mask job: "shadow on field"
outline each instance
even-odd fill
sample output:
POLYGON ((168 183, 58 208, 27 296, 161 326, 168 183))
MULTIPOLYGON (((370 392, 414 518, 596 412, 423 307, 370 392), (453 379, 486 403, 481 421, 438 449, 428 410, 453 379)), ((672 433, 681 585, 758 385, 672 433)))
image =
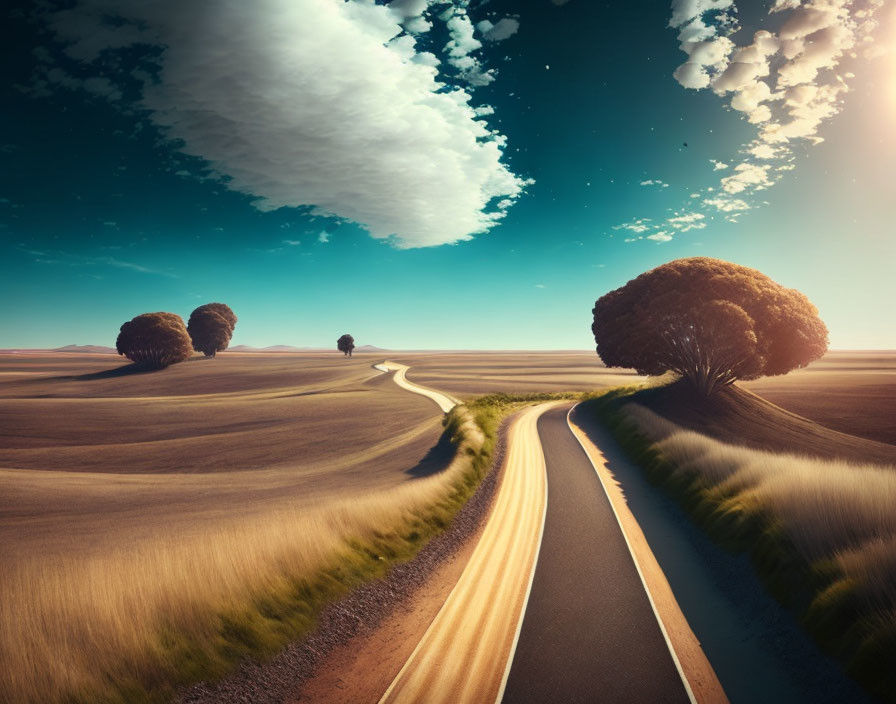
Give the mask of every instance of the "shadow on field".
POLYGON ((42 380, 44 381, 50 380, 57 381, 86 381, 122 377, 153 372, 159 370, 132 363, 118 367, 97 372, 93 372, 79 375, 64 375, 42 380))
POLYGON ((688 623, 701 644, 732 704, 749 704, 760 701, 769 704, 817 704, 821 702, 849 702, 853 704, 870 704, 870 699, 836 662, 823 654, 795 620, 763 587, 746 555, 726 552, 693 522, 673 498, 651 483, 642 469, 631 460, 605 427, 596 418, 585 403, 575 409, 573 419, 600 449, 611 472, 623 491, 625 500, 663 572, 688 623))
POLYGON ((438 441, 416 465, 405 472, 415 478, 422 478, 434 475, 446 469, 454 457, 456 451, 456 447, 451 441, 451 433, 447 432, 443 432, 438 441))

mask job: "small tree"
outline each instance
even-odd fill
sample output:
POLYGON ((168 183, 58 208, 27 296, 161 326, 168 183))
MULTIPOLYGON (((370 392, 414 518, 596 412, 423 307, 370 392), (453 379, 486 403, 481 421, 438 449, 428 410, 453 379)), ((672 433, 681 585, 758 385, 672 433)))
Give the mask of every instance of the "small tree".
POLYGON ((811 302, 799 291, 784 288, 758 271, 720 260, 701 257, 675 260, 649 271, 602 297, 594 304, 592 328, 600 357, 608 367, 635 368, 640 374, 659 375, 672 370, 707 396, 739 379, 753 379, 767 375, 781 375, 821 357, 827 349, 828 331, 811 302))
POLYGON ((194 349, 201 352, 208 357, 214 357, 218 351, 222 351, 227 348, 230 342, 237 319, 232 310, 226 305, 222 303, 209 303, 198 307, 191 314, 187 328, 191 338, 194 349))
POLYGON ((351 357, 354 346, 354 338, 348 334, 343 334, 337 341, 337 349, 345 354, 345 356, 351 357))
POLYGON ((183 321, 178 315, 166 312, 140 314, 122 325, 116 343, 117 352, 135 363, 150 369, 158 369, 189 359, 193 350, 190 338, 183 321))

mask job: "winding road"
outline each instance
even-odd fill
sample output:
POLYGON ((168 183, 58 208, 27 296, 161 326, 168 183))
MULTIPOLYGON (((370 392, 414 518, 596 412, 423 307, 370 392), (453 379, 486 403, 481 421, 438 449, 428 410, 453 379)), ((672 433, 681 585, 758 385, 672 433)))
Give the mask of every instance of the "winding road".
POLYGON ((437 391, 412 383, 406 379, 406 373, 409 368, 409 366, 387 361, 382 363, 373 365, 373 368, 383 372, 394 372, 393 379, 398 386, 413 393, 423 395, 433 400, 439 407, 443 413, 447 413, 455 406, 459 404, 459 400, 441 392, 437 391))
MULTIPOLYGON (((422 638, 381 699, 381 704, 425 702, 435 704, 491 703, 656 702, 675 704, 696 701, 675 655, 596 468, 573 433, 567 419, 572 403, 552 402, 529 407, 519 413, 509 428, 507 459, 493 509, 476 548, 455 587, 422 638)), ((405 389, 431 397, 446 412, 458 402, 453 398, 406 380, 407 366, 386 363, 375 366, 382 371, 395 371, 395 381, 405 389)))

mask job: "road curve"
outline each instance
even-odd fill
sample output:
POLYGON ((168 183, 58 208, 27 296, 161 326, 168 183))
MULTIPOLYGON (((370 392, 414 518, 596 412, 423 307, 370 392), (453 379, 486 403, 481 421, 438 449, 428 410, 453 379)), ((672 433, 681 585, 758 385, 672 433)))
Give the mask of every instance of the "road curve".
POLYGON ((528 408, 521 413, 510 427, 506 465, 492 513, 477 545, 459 580, 414 651, 382 697, 380 703, 475 704, 496 701, 500 696, 508 670, 508 660, 519 634, 519 626, 532 581, 533 569, 538 557, 547 499, 545 464, 537 429, 538 417, 556 405, 551 403, 528 408))
POLYGON ((547 507, 542 545, 517 645, 503 697, 505 703, 581 702, 689 704, 692 696, 677 667, 612 508, 592 464, 567 424, 568 405, 545 413, 537 424, 543 447, 550 495, 547 507))
POLYGON ((398 386, 411 392, 426 396, 435 402, 444 414, 460 403, 458 400, 448 395, 416 384, 406 379, 406 373, 409 368, 409 366, 387 361, 382 363, 373 365, 373 368, 383 372, 395 371, 393 379, 398 386))

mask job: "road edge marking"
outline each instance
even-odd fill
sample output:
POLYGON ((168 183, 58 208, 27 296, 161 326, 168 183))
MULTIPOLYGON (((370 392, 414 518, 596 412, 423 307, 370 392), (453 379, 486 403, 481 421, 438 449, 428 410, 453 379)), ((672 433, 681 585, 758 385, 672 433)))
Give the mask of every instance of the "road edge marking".
MULTIPOLYGON (((546 461, 542 444, 539 435, 539 442, 545 466, 545 488, 544 505, 538 537, 538 546, 535 553, 527 586, 512 644, 508 653, 508 657, 498 693, 495 699, 495 704, 500 704, 504 695, 521 633, 522 626, 524 621, 539 559, 542 544, 549 498, 549 486, 547 478, 546 461)), ((547 409, 536 420, 536 435, 538 434, 537 423, 547 409)))
MULTIPOLYGON (((511 647, 508 653, 508 658, 498 695, 495 701, 497 704, 503 696, 518 641, 530 594, 541 546, 547 509, 547 503, 548 491, 546 465, 545 467, 544 481, 545 491, 544 504, 538 536, 538 543, 534 556, 524 599, 520 609, 520 613, 511 647)), ((430 631, 434 628, 438 617, 463 577, 463 572, 460 578, 449 593, 439 610, 409 656, 378 701, 381 704, 386 701, 397 685, 400 679, 424 644, 430 631)), ((547 406, 539 416, 551 408, 557 402, 546 402, 532 407, 547 406)), ((521 409, 513 420, 513 426, 517 423, 525 409, 521 409)), ((504 463, 508 462, 510 456, 508 439, 508 450, 504 458, 504 463)), ((501 471, 506 470, 506 465, 502 465, 501 471)), ((511 428, 508 428, 508 438, 511 434, 511 428)), ((503 484, 504 478, 503 473, 500 480, 503 484)), ((490 514, 488 521, 493 520, 490 514)))
POLYGON ((572 413, 582 402, 573 405, 569 410, 566 417, 568 427, 571 433, 575 438, 595 472, 612 510, 629 552, 662 634, 690 701, 693 704, 699 704, 695 696, 658 610, 622 521, 600 473, 581 439, 574 430, 570 418, 572 413))

